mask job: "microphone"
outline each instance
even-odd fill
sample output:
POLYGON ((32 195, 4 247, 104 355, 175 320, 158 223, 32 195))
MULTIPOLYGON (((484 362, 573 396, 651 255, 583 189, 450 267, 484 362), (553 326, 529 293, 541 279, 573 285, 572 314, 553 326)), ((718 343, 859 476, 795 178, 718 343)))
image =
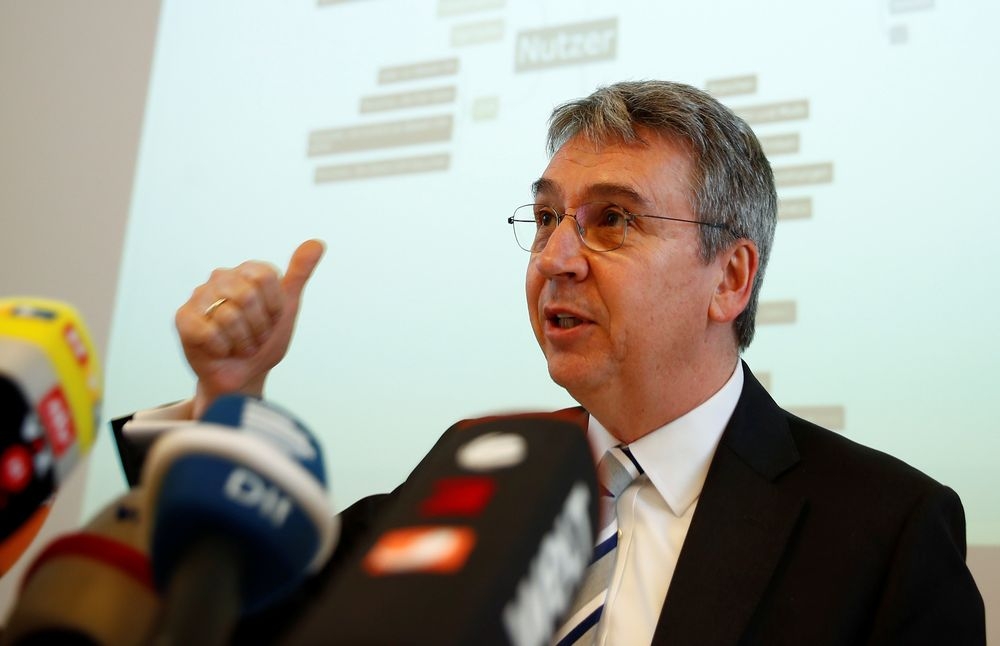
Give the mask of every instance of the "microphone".
POLYGON ((46 546, 31 564, 24 577, 17 603, 8 621, 3 640, 4 645, 58 644, 95 644, 103 646, 138 646, 149 643, 149 636, 160 611, 160 602, 153 585, 148 559, 148 519, 141 489, 133 489, 108 505, 81 531, 60 536, 46 546))
POLYGON ((164 644, 223 643, 228 640, 239 616, 268 606, 295 589, 304 578, 320 569, 332 552, 339 530, 339 521, 333 514, 327 499, 325 470, 319 443, 302 424, 278 407, 250 397, 231 395, 216 399, 198 423, 173 430, 154 442, 142 472, 152 514, 151 560, 155 585, 164 595, 164 615, 158 638, 164 644))
POLYGON ((438 646, 494 644, 540 646, 550 640, 571 603, 590 560, 597 530, 598 494, 594 462, 586 438, 586 417, 573 410, 559 413, 484 418, 455 425, 448 430, 399 489, 383 515, 347 559, 282 644, 418 645, 431 644, 438 646))
POLYGON ((101 371, 88 330, 74 308, 58 301, 27 297, 0 298, 0 576, 11 568, 31 542, 46 517, 54 494, 83 454, 91 448, 99 422, 101 394, 101 371))

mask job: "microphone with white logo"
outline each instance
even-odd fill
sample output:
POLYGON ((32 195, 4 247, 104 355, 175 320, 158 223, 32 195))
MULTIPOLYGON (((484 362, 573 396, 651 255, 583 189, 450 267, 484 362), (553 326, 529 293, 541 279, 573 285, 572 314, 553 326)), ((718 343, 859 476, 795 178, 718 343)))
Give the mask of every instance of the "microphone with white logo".
POLYGON ((33 297, 0 298, 0 576, 13 565, 32 541, 47 515, 53 496, 94 441, 101 399, 101 371, 88 331, 77 311, 66 303, 33 297))
POLYGON ((500 644, 540 646, 550 640, 573 599, 591 557, 597 526, 597 482, 593 459, 586 437, 586 416, 576 411, 494 417, 457 424, 448 430, 400 488, 370 532, 345 559, 325 589, 318 592, 309 609, 282 644, 431 645, 441 646, 500 644))
POLYGON ((17 603, 8 619, 2 641, 3 645, 60 644, 85 644, 105 646, 139 646, 147 644, 160 611, 160 601, 153 585, 148 558, 148 517, 141 489, 133 489, 107 506, 81 530, 60 536, 47 545, 33 561, 23 580, 17 603))
POLYGON ((154 443, 142 471, 143 486, 147 488, 152 515, 151 554, 154 582, 164 595, 164 618, 157 639, 164 644, 216 644, 228 641, 240 615, 256 611, 282 598, 326 562, 336 542, 339 526, 327 499, 325 472, 320 447, 310 432, 289 414, 272 405, 246 396, 225 396, 215 401, 197 424, 172 430, 154 443))

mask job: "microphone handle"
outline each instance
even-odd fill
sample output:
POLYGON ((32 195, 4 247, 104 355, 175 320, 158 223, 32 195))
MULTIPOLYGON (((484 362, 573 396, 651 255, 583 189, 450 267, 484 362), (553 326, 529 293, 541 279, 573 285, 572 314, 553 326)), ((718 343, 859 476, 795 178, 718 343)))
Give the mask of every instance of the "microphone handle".
POLYGON ((241 562, 238 545, 221 536, 208 536, 192 544, 181 560, 167 587, 161 629, 153 643, 157 646, 184 646, 192 644, 221 645, 229 643, 239 616, 241 606, 240 579, 241 562))

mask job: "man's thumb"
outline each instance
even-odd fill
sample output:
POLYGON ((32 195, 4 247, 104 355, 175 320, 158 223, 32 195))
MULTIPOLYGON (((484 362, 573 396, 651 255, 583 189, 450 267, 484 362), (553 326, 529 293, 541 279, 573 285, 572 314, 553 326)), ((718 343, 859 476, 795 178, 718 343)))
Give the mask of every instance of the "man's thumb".
POLYGON ((298 298, 324 253, 325 249, 324 243, 316 238, 304 242, 296 249, 290 260, 282 281, 282 286, 285 292, 289 297, 298 298))

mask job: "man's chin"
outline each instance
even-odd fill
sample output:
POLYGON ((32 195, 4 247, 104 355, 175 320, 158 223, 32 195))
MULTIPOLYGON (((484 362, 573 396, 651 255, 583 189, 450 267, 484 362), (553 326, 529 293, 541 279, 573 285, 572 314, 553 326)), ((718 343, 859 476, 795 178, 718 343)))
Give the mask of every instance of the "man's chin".
POLYGON ((593 368, 578 358, 562 358, 548 360, 548 371, 551 379, 558 385, 567 390, 569 394, 579 401, 579 396, 583 396, 594 388, 600 380, 594 373, 593 368))

